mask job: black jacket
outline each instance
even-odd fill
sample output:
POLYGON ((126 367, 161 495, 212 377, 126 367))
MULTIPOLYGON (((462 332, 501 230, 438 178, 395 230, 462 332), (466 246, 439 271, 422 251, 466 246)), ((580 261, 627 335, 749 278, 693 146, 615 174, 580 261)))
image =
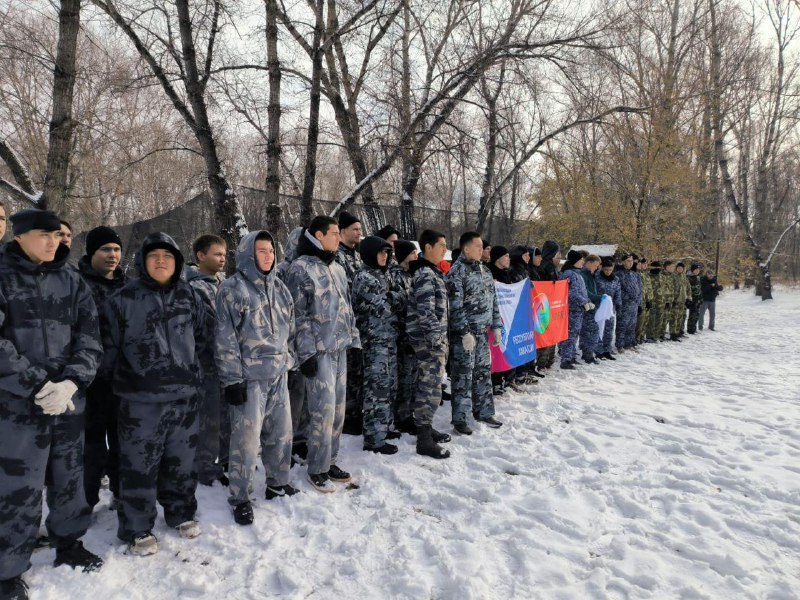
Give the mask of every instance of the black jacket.
POLYGON ((722 289, 722 287, 718 284, 716 276, 710 279, 704 275, 700 277, 702 298, 704 302, 714 302, 722 289))

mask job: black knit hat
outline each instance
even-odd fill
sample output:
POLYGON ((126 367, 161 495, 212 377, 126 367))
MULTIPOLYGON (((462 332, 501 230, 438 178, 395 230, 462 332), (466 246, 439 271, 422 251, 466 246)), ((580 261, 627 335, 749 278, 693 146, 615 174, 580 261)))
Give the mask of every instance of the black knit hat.
POLYGON ((386 240, 392 235, 396 235, 400 238, 400 233, 397 229, 390 225, 387 225, 377 231, 375 235, 385 240, 386 240))
POLYGON ((31 208, 26 208, 10 216, 10 220, 12 224, 12 231, 13 235, 20 235, 28 232, 32 230, 57 231, 61 230, 61 221, 54 212, 47 210, 43 210, 31 208))
POLYGON ((509 253, 508 249, 504 246, 492 246, 490 252, 490 263, 494 263, 495 261, 509 253))
POLYGON ((700 265, 696 263, 692 263, 690 266, 689 271, 694 271, 700 269, 700 265))
POLYGON ((360 219, 359 219, 352 214, 346 211, 339 212, 338 221, 338 225, 340 229, 344 229, 356 223, 360 223, 360 219))
POLYGON ((567 254, 567 262, 574 265, 579 261, 584 258, 582 252, 575 250, 570 250, 567 254))
POLYGON ((85 241, 86 255, 92 257, 99 248, 106 244, 113 243, 122 246, 122 242, 118 234, 111 228, 104 226, 100 226, 91 230, 87 233, 85 241))
POLYGON ((602 257, 601 262, 601 266, 604 268, 609 267, 613 267, 615 264, 613 258, 606 256, 607 257, 602 257))
POLYGON ((416 246, 412 242, 404 240, 397 240, 394 244, 394 252, 396 259, 398 263, 402 263, 412 252, 416 251, 416 246))
POLYGON ((542 255, 542 251, 540 248, 536 247, 532 247, 532 250, 533 256, 540 256, 542 255))

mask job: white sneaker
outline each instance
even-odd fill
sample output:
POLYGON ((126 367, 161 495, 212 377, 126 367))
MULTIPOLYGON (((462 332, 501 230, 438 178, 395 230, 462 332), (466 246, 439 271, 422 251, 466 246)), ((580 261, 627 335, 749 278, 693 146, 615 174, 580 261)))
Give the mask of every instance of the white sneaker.
POLYGON ((128 546, 128 553, 137 556, 147 556, 152 555, 158 552, 158 545, 157 538, 151 533, 146 533, 135 538, 128 546))
POLYGON ((185 522, 178 525, 176 529, 180 537, 186 539, 192 539, 197 537, 201 534, 201 530, 197 521, 193 520, 190 520, 185 522))

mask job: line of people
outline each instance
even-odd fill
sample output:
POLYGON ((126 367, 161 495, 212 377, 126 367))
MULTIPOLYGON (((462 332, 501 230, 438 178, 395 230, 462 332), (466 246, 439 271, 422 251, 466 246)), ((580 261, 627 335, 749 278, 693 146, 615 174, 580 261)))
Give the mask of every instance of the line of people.
POLYGON ((99 226, 86 234, 86 253, 74 269, 67 262, 72 229, 50 211, 27 209, 10 216, 14 239, 0 248, 0 598, 28 598, 23 577, 37 542, 43 489, 47 489, 49 543, 56 551, 55 564, 91 571, 101 568, 103 560, 80 543, 106 476, 118 515, 118 537, 128 544, 128 553, 144 557, 159 551, 154 529, 159 503, 167 525, 187 540, 198 536, 196 486, 226 485, 234 522, 244 526, 254 522, 254 482, 259 458, 264 468, 267 500, 295 495, 300 491, 289 482, 292 463, 303 463, 311 488, 323 493, 335 492, 338 484, 357 485, 338 463, 341 432, 363 435, 363 450, 389 456, 399 451, 392 441, 404 433, 416 436, 416 453, 438 459, 448 459, 450 434, 434 429, 433 418, 443 399, 442 382, 450 375, 451 424, 458 435, 473 435, 475 425, 499 429, 493 398, 507 387, 539 379, 555 360, 555 348, 541 350, 536 363, 500 380, 492 379, 488 330, 497 344, 503 334, 493 280, 510 282, 521 277, 570 280, 570 338, 559 347, 562 368, 570 368, 578 340, 585 359, 612 358, 610 335, 598 336, 588 323, 599 297, 609 295, 618 306, 617 349, 622 352, 642 341, 645 330, 660 338, 669 313, 672 334, 679 335, 677 310, 666 312, 682 299, 656 268, 642 280, 627 256, 620 267, 607 263, 595 274, 599 259, 570 252, 562 269, 558 244, 546 242, 541 251, 488 245, 475 231, 462 234, 450 265, 445 234, 426 229, 414 245, 389 226, 363 239, 359 219, 344 211, 337 220, 323 215, 290 233, 281 263, 276 262, 276 243, 269 231, 248 232, 236 250, 236 273, 223 279, 228 250, 221 237, 205 234, 193 243, 194 264, 187 264, 175 240, 160 231, 147 236, 136 254, 134 277, 121 269, 122 241, 113 229, 99 226), (651 301, 643 281, 652 279, 651 301))

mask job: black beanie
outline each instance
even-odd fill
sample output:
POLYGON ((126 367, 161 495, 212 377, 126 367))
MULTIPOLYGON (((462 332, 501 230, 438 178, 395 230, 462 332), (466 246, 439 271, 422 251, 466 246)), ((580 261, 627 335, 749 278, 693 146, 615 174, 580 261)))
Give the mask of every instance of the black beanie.
POLYGON ((394 252, 396 259, 398 263, 402 263, 412 252, 416 251, 416 246, 412 242, 404 240, 397 240, 394 244, 394 252))
POLYGON ((12 231, 13 235, 20 235, 36 229, 47 231, 59 231, 61 228, 61 221, 54 212, 47 210, 43 210, 31 208, 26 208, 10 216, 10 220, 12 224, 12 231))
POLYGON ((86 255, 91 258, 97 250, 105 244, 114 243, 122 247, 122 242, 118 234, 111 228, 104 226, 100 226, 91 230, 87 233, 85 241, 86 255))
POLYGON ((575 250, 570 250, 567 255, 567 262, 574 265, 579 261, 584 258, 582 252, 575 250))
POLYGON ((341 211, 343 212, 339 213, 338 222, 339 230, 344 229, 356 223, 360 223, 360 219, 357 218, 352 214, 346 211, 341 211))
POLYGON ((391 235, 395 235, 400 236, 400 232, 397 229, 390 225, 387 225, 377 231, 375 235, 385 240, 387 240, 391 235))
POLYGON ((508 249, 504 246, 492 246, 490 252, 490 263, 494 263, 495 261, 509 253, 508 249))
POLYGON ((540 256, 542 255, 542 251, 541 249, 537 247, 533 247, 533 256, 540 256))
POLYGON ((492 245, 490 241, 484 239, 483 242, 483 249, 485 250, 487 247, 491 247, 492 245))
POLYGON ((613 267, 615 264, 613 258, 609 257, 603 257, 601 261, 601 265, 603 268, 608 267, 613 267))

